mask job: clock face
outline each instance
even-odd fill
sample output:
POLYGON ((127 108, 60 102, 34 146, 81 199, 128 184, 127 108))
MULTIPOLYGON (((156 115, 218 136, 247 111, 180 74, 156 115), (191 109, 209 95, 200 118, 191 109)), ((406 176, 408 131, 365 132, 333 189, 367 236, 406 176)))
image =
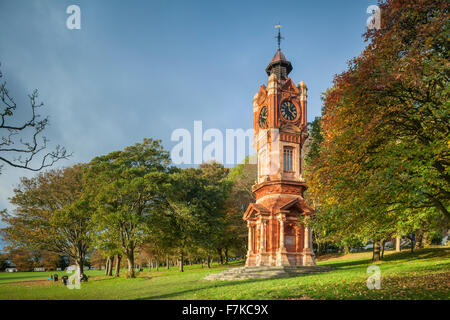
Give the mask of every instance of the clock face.
POLYGON ((263 107, 260 112, 259 117, 259 124, 260 128, 266 128, 267 126, 267 107, 263 107))
POLYGON ((281 108, 281 113, 282 115, 285 120, 292 121, 296 119, 297 117, 297 109, 293 103, 289 101, 286 101, 282 103, 281 108))

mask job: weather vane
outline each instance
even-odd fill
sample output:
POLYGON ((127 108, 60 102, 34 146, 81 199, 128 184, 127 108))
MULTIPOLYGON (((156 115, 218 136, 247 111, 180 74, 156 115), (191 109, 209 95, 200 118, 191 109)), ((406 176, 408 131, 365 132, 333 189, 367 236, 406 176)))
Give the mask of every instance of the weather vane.
POLYGON ((278 45, 278 49, 280 49, 281 40, 284 40, 284 37, 281 37, 281 29, 282 27, 280 23, 276 25, 275 28, 278 29, 278 35, 274 37, 277 39, 278 45))

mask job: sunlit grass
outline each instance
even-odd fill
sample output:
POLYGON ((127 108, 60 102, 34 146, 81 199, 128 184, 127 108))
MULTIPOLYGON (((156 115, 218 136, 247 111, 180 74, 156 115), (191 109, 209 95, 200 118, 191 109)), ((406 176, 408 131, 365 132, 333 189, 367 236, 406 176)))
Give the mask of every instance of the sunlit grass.
POLYGON ((303 275, 295 278, 247 280, 241 281, 208 281, 203 279, 207 274, 220 272, 226 268, 241 265, 235 262, 229 266, 215 266, 211 269, 203 268, 199 265, 186 266, 184 274, 177 272, 175 268, 141 272, 136 279, 115 278, 105 277, 102 271, 86 271, 90 278, 89 283, 83 284, 80 290, 69 290, 61 284, 45 280, 50 273, 0 273, 0 299, 450 299, 450 247, 419 250, 415 253, 405 252, 400 253, 386 252, 385 260, 377 263, 381 271, 381 290, 368 290, 366 283, 368 276, 367 267, 372 264, 369 253, 359 253, 322 260, 318 264, 334 266, 334 270, 327 273, 303 275))

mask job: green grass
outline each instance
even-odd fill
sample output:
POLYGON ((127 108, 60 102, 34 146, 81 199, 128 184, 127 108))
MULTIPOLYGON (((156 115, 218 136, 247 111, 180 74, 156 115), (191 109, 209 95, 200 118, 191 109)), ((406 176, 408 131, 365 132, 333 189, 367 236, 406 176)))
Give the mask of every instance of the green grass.
POLYGON ((210 270, 199 266, 187 266, 184 273, 179 273, 174 269, 149 272, 141 272, 136 279, 108 278, 104 276, 102 271, 86 271, 90 278, 89 283, 83 284, 80 290, 69 290, 59 282, 55 283, 45 280, 50 273, 0 273, 0 299, 450 299, 450 247, 417 250, 413 255, 409 252, 395 253, 388 251, 384 261, 377 263, 381 270, 381 290, 369 290, 366 285, 368 266, 372 264, 370 260, 370 253, 360 253, 334 257, 319 262, 320 265, 329 265, 335 268, 327 273, 305 275, 293 278, 248 280, 242 281, 207 281, 202 279, 208 274, 220 272, 226 268, 238 266, 239 262, 226 266, 216 266, 210 270))

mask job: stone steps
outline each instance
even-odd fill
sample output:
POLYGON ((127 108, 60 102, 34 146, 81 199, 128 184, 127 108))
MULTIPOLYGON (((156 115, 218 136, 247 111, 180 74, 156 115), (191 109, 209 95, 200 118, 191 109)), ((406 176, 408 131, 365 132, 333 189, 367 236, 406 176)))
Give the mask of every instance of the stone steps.
POLYGON ((322 266, 281 266, 277 267, 263 266, 260 267, 243 267, 227 269, 221 273, 217 274, 211 274, 205 277, 206 280, 220 280, 224 281, 231 280, 262 279, 281 278, 293 277, 298 276, 303 274, 307 274, 330 271, 332 267, 322 266))

